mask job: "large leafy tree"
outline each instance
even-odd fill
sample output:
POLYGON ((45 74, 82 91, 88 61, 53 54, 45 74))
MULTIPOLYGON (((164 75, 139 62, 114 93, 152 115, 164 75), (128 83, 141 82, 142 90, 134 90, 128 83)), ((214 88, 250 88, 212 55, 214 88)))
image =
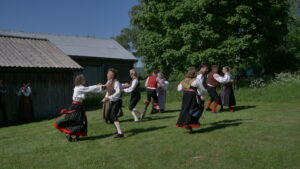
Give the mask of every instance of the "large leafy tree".
POLYGON ((175 71, 184 72, 187 67, 199 65, 201 63, 227 65, 241 68, 251 66, 259 66, 264 67, 266 71, 272 71, 277 70, 276 65, 285 56, 286 52, 283 42, 288 32, 287 28, 289 4, 287 0, 140 0, 140 5, 134 6, 131 12, 131 22, 132 26, 139 30, 137 36, 136 48, 140 55, 146 56, 146 69, 159 68, 167 75, 175 71))

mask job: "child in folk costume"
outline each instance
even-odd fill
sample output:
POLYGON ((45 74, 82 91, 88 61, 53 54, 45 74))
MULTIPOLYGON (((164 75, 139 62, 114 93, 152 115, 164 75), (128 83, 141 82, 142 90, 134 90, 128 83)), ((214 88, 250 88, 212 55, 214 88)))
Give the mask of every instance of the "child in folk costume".
POLYGON ((20 118, 21 122, 28 122, 33 120, 34 119, 33 108, 31 96, 32 91, 30 86, 28 85, 31 83, 23 82, 22 85, 17 93, 18 96, 20 96, 19 106, 20 118))
POLYGON ((229 67, 225 66, 226 67, 223 67, 222 71, 224 74, 224 76, 222 78, 222 82, 221 82, 223 85, 222 90, 220 95, 221 103, 221 107, 220 111, 223 111, 223 106, 228 106, 230 111, 230 112, 234 112, 234 108, 232 106, 236 105, 236 102, 234 93, 232 85, 233 81, 232 75, 231 75, 229 71, 229 67))
POLYGON ((153 70, 152 73, 152 75, 147 78, 145 84, 145 85, 147 92, 147 100, 143 103, 146 105, 145 110, 141 117, 143 118, 145 113, 148 106, 151 102, 151 98, 153 101, 153 102, 151 114, 154 114, 158 112, 159 110, 158 102, 157 91, 156 93, 157 86, 159 79, 157 75, 158 71, 157 70, 153 70))
MULTIPOLYGON (((206 89, 207 87, 206 81, 207 79, 206 74, 208 71, 208 66, 206 64, 202 64, 200 67, 200 69, 197 76, 197 79, 203 82, 203 85, 206 89)), ((199 98, 201 101, 201 106, 204 107, 205 100, 204 95, 199 92, 198 93, 199 98)))
POLYGON ((122 91, 126 93, 131 93, 131 95, 129 109, 131 112, 134 118, 134 122, 139 122, 139 118, 138 117, 140 116, 140 112, 135 108, 141 97, 140 84, 138 79, 136 70, 135 69, 131 69, 129 73, 132 80, 130 84, 127 84, 129 83, 122 85, 126 88, 122 90, 122 91))
POLYGON ((97 85, 86 87, 84 85, 86 81, 85 82, 85 77, 82 75, 77 75, 74 83, 75 85, 72 98, 73 99, 72 103, 68 109, 63 109, 61 110, 61 114, 65 114, 64 118, 54 123, 54 127, 58 129, 60 131, 66 133, 66 137, 68 141, 72 142, 73 141, 78 141, 80 136, 87 136, 87 120, 83 103, 82 103, 85 98, 86 93, 92 92, 96 93, 101 92, 102 88, 101 85, 97 85), (72 134, 76 136, 76 138, 72 138, 72 134))
POLYGON ((191 134, 193 132, 192 128, 199 127, 200 127, 199 119, 201 116, 203 112, 203 108, 200 104, 200 101, 198 95, 197 97, 198 92, 202 95, 204 95, 206 91, 203 85, 202 81, 196 78, 197 74, 195 69, 194 68, 190 68, 187 74, 185 79, 181 81, 177 88, 178 91, 182 91, 183 93, 182 105, 180 114, 176 126, 179 127, 188 129, 191 134))
POLYGON ((159 110, 161 113, 164 112, 165 108, 166 100, 167 91, 169 84, 169 83, 164 77, 163 73, 158 73, 158 76, 159 80, 157 85, 157 89, 158 103, 160 110, 159 110))
POLYGON ((222 80, 221 76, 217 73, 218 71, 218 66, 216 65, 212 65, 212 69, 210 73, 208 73, 207 78, 207 90, 209 94, 210 98, 206 107, 207 112, 211 110, 212 114, 213 113, 216 113, 216 109, 218 105, 219 103, 220 105, 220 98, 216 90, 220 85, 222 81, 222 80), (213 102, 213 106, 212 110, 210 108, 210 107, 213 102))
POLYGON ((107 115, 104 116, 105 120, 110 123, 115 125, 115 127, 117 131, 115 136, 113 137, 117 138, 121 138, 125 136, 124 135, 122 131, 120 126, 120 122, 118 120, 118 114, 122 107, 121 90, 121 83, 116 79, 117 75, 117 70, 113 68, 109 68, 111 69, 108 69, 107 77, 108 81, 107 82, 104 86, 106 89, 106 93, 105 98, 101 101, 104 103, 109 103, 107 115))

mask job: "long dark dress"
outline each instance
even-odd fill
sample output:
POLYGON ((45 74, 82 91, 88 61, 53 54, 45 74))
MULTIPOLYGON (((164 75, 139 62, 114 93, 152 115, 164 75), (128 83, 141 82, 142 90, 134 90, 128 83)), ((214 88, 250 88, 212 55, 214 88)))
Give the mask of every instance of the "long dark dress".
POLYGON ((222 88, 221 94, 220 95, 221 101, 221 105, 224 106, 232 106, 236 105, 236 102, 234 93, 233 88, 231 83, 227 84, 224 84, 222 88))
POLYGON ((32 100, 30 96, 25 96, 22 92, 20 99, 19 106, 20 116, 20 120, 23 122, 28 122, 33 120, 34 118, 33 111, 32 100))
POLYGON ((58 120, 55 124, 54 122, 54 127, 58 129, 59 131, 64 132, 67 134, 79 136, 87 136, 87 118, 85 113, 84 106, 82 103, 75 101, 73 101, 71 105, 68 109, 64 109, 60 112, 63 114, 65 114, 64 118, 60 120, 58 120))
POLYGON ((192 86, 188 89, 184 89, 184 93, 183 95, 181 111, 176 126, 179 127, 183 128, 190 127, 195 128, 200 127, 199 119, 201 116, 203 112, 203 107, 198 100, 197 93, 197 88, 192 86))

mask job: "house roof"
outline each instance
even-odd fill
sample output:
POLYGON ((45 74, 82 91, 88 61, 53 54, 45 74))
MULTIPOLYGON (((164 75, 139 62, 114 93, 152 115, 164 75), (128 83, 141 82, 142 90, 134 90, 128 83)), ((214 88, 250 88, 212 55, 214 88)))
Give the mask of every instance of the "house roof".
POLYGON ((19 37, 15 36, 1 35, 0 33, 0 67, 8 67, 31 68, 46 68, 69 69, 81 69, 83 68, 74 61, 61 50, 48 40, 47 39, 35 38, 19 37))
POLYGON ((71 36, 61 35, 48 34, 36 33, 24 32, 10 31, 0 30, 0 34, 26 37, 37 38, 44 38, 49 40, 53 43, 59 48, 66 54, 70 56, 87 57, 105 58, 110 59, 117 59, 130 60, 137 61, 136 57, 134 56, 113 39, 105 39, 90 37, 71 36))

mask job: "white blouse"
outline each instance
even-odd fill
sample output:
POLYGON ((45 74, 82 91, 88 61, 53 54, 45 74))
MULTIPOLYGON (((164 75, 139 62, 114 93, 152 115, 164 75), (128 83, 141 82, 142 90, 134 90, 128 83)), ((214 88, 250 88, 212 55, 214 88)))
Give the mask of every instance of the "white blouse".
POLYGON ((96 93, 100 93, 102 91, 102 87, 100 86, 95 85, 86 87, 82 85, 78 85, 80 86, 75 86, 74 88, 73 95, 72 99, 76 101, 82 102, 85 98, 86 93, 92 92, 96 93))
POLYGON ((223 75, 225 76, 218 76, 216 79, 217 81, 223 84, 231 82, 232 79, 233 81, 231 74, 228 72, 227 72, 223 75))
POLYGON ((127 88, 124 89, 125 94, 126 93, 130 93, 136 88, 138 84, 138 80, 137 79, 133 79, 135 80, 132 80, 131 86, 127 88))
POLYGON ((163 79, 159 79, 158 83, 160 83, 161 87, 160 89, 159 87, 159 91, 161 88, 163 90, 167 90, 169 86, 169 82, 168 81, 163 79))
POLYGON ((21 87, 17 93, 18 96, 21 96, 22 94, 23 93, 25 97, 26 96, 30 96, 31 92, 32 92, 30 87, 28 86, 25 92, 24 93, 22 92, 22 88, 21 87))
MULTIPOLYGON (((202 95, 202 96, 207 94, 207 92, 204 86, 203 85, 202 81, 196 78, 192 83, 191 86, 196 87, 197 89, 198 94, 202 95)), ((184 88, 183 87, 180 83, 177 88, 178 91, 183 91, 184 88)))
MULTIPOLYGON (((113 94, 114 95, 108 96, 108 92, 107 91, 105 97, 108 97, 109 99, 111 101, 118 101, 116 100, 120 99, 121 95, 121 83, 119 81, 115 81, 114 86, 115 93, 113 94)), ((112 83, 112 80, 108 80, 106 84, 108 84, 112 83)))

